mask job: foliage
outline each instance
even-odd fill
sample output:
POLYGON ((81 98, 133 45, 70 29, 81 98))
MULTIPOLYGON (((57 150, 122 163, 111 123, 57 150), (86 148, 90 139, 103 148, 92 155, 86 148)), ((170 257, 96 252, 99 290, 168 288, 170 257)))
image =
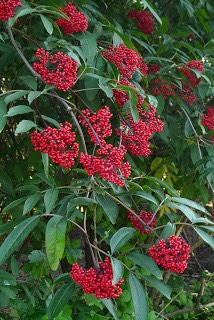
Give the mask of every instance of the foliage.
POLYGON ((181 236, 192 248, 193 255, 199 245, 214 247, 212 210, 213 202, 214 160, 213 137, 214 133, 213 114, 213 41, 212 37, 214 26, 212 20, 214 8, 211 0, 147 1, 81 0, 64 10, 68 1, 23 0, 13 1, 12 14, 0 4, 0 53, 0 205, 1 209, 0 224, 1 245, 0 250, 0 319, 70 320, 107 319, 137 320, 182 319, 198 319, 211 315, 213 282, 212 274, 207 271, 187 269, 183 276, 168 271, 157 265, 149 255, 148 248, 157 244, 159 239, 165 239, 166 249, 170 235, 181 236), (112 286, 116 287, 122 277, 125 281, 121 286, 123 293, 116 299, 99 299, 82 291, 70 277, 71 265, 77 262, 86 269, 95 268, 98 279, 103 279, 98 262, 104 260, 106 255, 110 257, 113 273, 112 286), (78 25, 74 27, 67 17, 73 14, 78 25), (145 221, 142 212, 149 212, 145 221), (152 212, 154 221, 148 221, 152 212))

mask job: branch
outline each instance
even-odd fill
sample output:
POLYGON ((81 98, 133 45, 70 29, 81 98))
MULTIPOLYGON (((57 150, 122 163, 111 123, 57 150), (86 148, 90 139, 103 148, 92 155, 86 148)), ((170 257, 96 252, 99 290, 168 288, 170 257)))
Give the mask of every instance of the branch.
POLYGON ((175 311, 164 315, 165 317, 169 319, 172 318, 177 315, 190 312, 196 311, 208 308, 214 307, 214 302, 212 302, 205 305, 202 305, 190 307, 188 307, 178 310, 175 311))

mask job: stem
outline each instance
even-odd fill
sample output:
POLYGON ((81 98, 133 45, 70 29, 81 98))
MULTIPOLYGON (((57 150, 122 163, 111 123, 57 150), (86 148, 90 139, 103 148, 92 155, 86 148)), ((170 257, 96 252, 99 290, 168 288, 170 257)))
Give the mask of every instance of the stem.
POLYGON ((214 302, 212 302, 205 305, 202 305, 190 307, 188 307, 178 310, 175 311, 167 314, 165 314, 165 317, 169 318, 168 319, 172 318, 177 315, 190 312, 196 311, 208 308, 214 307, 214 302))

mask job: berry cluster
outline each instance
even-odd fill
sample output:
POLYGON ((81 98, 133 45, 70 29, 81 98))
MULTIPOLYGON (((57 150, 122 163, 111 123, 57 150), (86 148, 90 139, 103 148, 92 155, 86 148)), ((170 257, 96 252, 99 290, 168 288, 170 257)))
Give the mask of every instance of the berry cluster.
POLYGON ((151 64, 153 65, 148 65, 148 73, 155 74, 161 69, 161 66, 157 64, 151 64))
POLYGON ((194 60, 193 61, 189 61, 186 65, 179 68, 179 71, 183 73, 188 80, 189 82, 194 88, 197 87, 200 82, 200 78, 197 78, 196 74, 190 69, 192 69, 196 70, 200 72, 203 72, 204 70, 204 68, 200 61, 194 60))
POLYGON ((140 11, 136 10, 132 10, 128 15, 129 18, 131 18, 135 19, 138 25, 139 29, 145 34, 150 34, 154 32, 154 27, 153 29, 154 23, 154 22, 152 14, 144 10, 140 11))
MULTIPOLYGON (((128 102, 129 98, 128 94, 125 91, 121 90, 117 90, 117 89, 113 91, 113 95, 115 99, 115 101, 121 108, 128 102)), ((117 82, 119 86, 120 85, 124 85, 131 88, 136 89, 136 86, 130 82, 125 78, 122 77, 120 81, 117 82)), ((140 108, 142 104, 144 99, 143 98, 140 94, 137 93, 138 100, 137 107, 140 108)))
POLYGON ((164 123, 157 117, 155 115, 156 110, 152 105, 148 105, 148 110, 144 110, 140 109, 139 112, 140 119, 135 123, 131 115, 128 115, 124 121, 122 121, 120 128, 116 130, 117 134, 122 137, 122 143, 128 151, 129 150, 134 156, 142 156, 147 157, 151 152, 149 148, 150 144, 149 140, 153 133, 162 131, 164 123))
POLYGON ((162 94, 165 100, 169 96, 175 96, 175 90, 174 92, 175 87, 174 85, 167 81, 165 81, 161 78, 159 77, 155 77, 155 78, 151 80, 151 83, 155 86, 151 88, 153 89, 152 90, 155 96, 156 95, 162 94))
POLYGON ((112 113, 110 112, 109 107, 105 106, 105 107, 101 109, 96 113, 90 114, 90 111, 87 109, 82 111, 82 115, 79 118, 79 122, 85 126, 86 127, 91 138, 91 142, 92 142, 96 145, 101 144, 103 143, 105 138, 109 136, 111 136, 112 132, 110 120, 111 116, 112 118, 112 113), (89 127, 89 122, 90 124, 94 130, 94 133, 92 130, 90 126, 89 127))
POLYGON ((128 78, 132 78, 133 75, 135 71, 139 70, 144 76, 147 76, 148 67, 147 66, 144 62, 143 58, 135 51, 128 48, 123 44, 121 44, 117 47, 113 45, 109 47, 103 52, 103 56, 108 60, 116 65, 121 74, 128 78))
POLYGON ((182 84, 182 89, 178 89, 178 96, 186 102, 186 104, 190 106, 195 103, 197 99, 196 95, 192 90, 192 89, 191 85, 190 85, 183 83, 182 84))
POLYGON ((210 130, 214 130, 214 107, 210 106, 209 105, 206 109, 207 114, 203 114, 201 121, 201 124, 206 127, 210 130))
POLYGON ((72 267, 70 275, 73 280, 82 287, 83 291, 88 294, 92 294, 99 298, 103 299, 118 298, 122 294, 122 290, 120 287, 124 280, 120 279, 116 284, 112 284, 113 277, 113 273, 111 263, 109 258, 106 258, 104 262, 99 262, 99 268, 98 270, 91 268, 86 271, 76 263, 72 265, 72 267))
POLYGON ((64 127, 61 123, 61 127, 59 129, 48 127, 39 133, 35 131, 31 135, 31 140, 34 146, 34 149, 42 152, 47 153, 53 162, 58 164, 67 169, 72 167, 74 164, 74 160, 78 155, 79 147, 78 143, 74 142, 76 137, 75 133, 71 132, 72 126, 69 122, 65 122, 64 127))
POLYGON ((173 235, 171 236, 165 240, 163 239, 159 240, 158 244, 153 246, 148 249, 150 255, 156 263, 164 268, 164 269, 169 270, 173 272, 179 273, 183 273, 184 271, 187 267, 187 259, 189 259, 190 247, 181 237, 177 237, 173 235))
POLYGON ((66 55, 61 52, 57 52, 55 55, 50 55, 49 52, 39 47, 36 52, 35 56, 40 62, 34 62, 33 66, 35 70, 41 75, 44 80, 46 84, 52 84, 56 86, 59 90, 66 91, 72 86, 73 86, 77 77, 77 66, 78 68, 77 62, 72 60, 69 56, 66 55), (48 64, 51 64, 51 68, 47 67, 48 64))
POLYGON ((14 8, 15 10, 18 6, 22 6, 22 3, 18 0, 1 0, 0 5, 0 20, 6 22, 9 18, 14 16, 15 15, 14 8))
POLYGON ((93 174, 98 173, 101 178, 109 181, 119 186, 124 186, 125 182, 124 179, 129 177, 131 172, 130 170, 131 168, 130 164, 126 161, 124 163, 124 157, 126 153, 126 150, 124 146, 119 147, 121 148, 114 147, 110 144, 105 144, 97 150, 95 155, 90 155, 81 153, 80 158, 80 163, 83 165, 84 169, 88 174, 90 176, 95 175, 93 174))
MULTIPOLYGON (((143 210, 141 211, 140 211, 138 215, 150 228, 154 228, 156 225, 157 220, 154 217, 153 213, 149 213, 143 210)), ((129 212, 128 217, 130 220, 135 229, 141 233, 142 234, 149 234, 152 232, 145 227, 131 212, 130 214, 129 212)))
POLYGON ((64 18, 61 18, 56 21, 56 24, 60 27, 61 27, 65 34, 69 35, 69 34, 77 32, 85 31, 88 27, 88 21, 86 17, 82 12, 78 11, 76 7, 70 2, 64 7, 66 8, 59 8, 59 10, 60 10, 68 16, 68 19, 64 18))

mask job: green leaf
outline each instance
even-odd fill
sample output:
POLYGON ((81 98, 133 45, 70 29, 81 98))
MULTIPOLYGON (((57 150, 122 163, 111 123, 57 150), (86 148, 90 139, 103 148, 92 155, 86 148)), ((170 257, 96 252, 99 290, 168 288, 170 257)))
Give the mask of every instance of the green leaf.
POLYGON ((0 291, 6 296, 11 299, 15 299, 16 298, 16 294, 15 291, 7 287, 1 286, 0 287, 0 291))
POLYGON ((112 255, 115 251, 118 251, 135 233, 136 232, 134 228, 124 227, 120 229, 112 236, 112 237, 110 241, 110 246, 112 255))
POLYGON ((171 292, 172 292, 171 288, 159 280, 152 276, 143 275, 143 278, 147 281, 155 288, 159 291, 166 297, 169 299, 171 298, 171 292))
POLYGON ((136 320, 148 320, 148 304, 146 294, 142 285, 136 277, 136 276, 131 273, 129 275, 129 283, 131 290, 132 298, 134 306, 135 316, 136 320))
POLYGON ((15 286, 16 284, 16 280, 14 276, 15 275, 13 275, 8 272, 4 270, 0 270, 0 285, 8 285, 15 286))
POLYGON ((214 249, 214 241, 213 237, 209 235, 209 234, 202 230, 197 227, 193 227, 194 229, 203 240, 214 249))
POLYGON ((44 120, 54 125, 55 127, 60 128, 60 123, 57 121, 56 120, 44 115, 41 115, 44 120))
POLYGON ((19 275, 19 264, 17 260, 12 256, 11 259, 11 270, 14 277, 17 278, 19 275))
POLYGON ((0 133, 4 128, 6 124, 7 120, 7 118, 5 116, 7 112, 7 109, 5 101, 1 98, 0 101, 0 133))
POLYGON ((28 258, 31 264, 32 263, 39 263, 47 261, 45 254, 40 250, 33 250, 28 256, 28 258))
POLYGON ((8 94, 6 98, 4 100, 6 104, 7 104, 16 100, 17 100, 22 97, 29 93, 29 91, 27 90, 20 90, 20 91, 10 94, 8 94))
POLYGON ((111 257, 111 261, 113 273, 113 277, 112 284, 114 284, 118 282, 121 278, 123 274, 124 268, 124 267, 120 260, 117 259, 113 257, 111 257))
POLYGON ((80 206, 86 205, 87 206, 92 204, 96 204, 97 202, 93 199, 85 197, 79 197, 75 198, 72 198, 69 202, 67 206, 67 214, 71 211, 80 206))
POLYGON ((112 199, 97 193, 96 194, 96 198, 98 202, 101 206, 107 215, 112 224, 115 224, 116 222, 117 217, 119 212, 118 204, 112 199))
POLYGON ((178 197, 179 196, 178 192, 167 183, 166 182, 159 179, 155 177, 152 177, 146 176, 144 177, 143 178, 143 179, 147 179, 148 180, 156 183, 163 187, 170 193, 173 195, 178 197))
POLYGON ((69 282, 69 283, 62 286, 56 292, 51 300, 47 310, 48 318, 48 319, 52 320, 53 319, 60 313, 63 308, 68 302, 72 297, 74 289, 74 287, 73 282, 69 282))
POLYGON ((25 105, 17 105, 19 106, 15 106, 11 108, 10 108, 6 115, 6 117, 12 117, 20 114, 24 114, 29 113, 34 111, 29 107, 25 105))
POLYGON ((145 9, 148 8, 152 14, 162 26, 162 21, 155 11, 152 7, 146 0, 142 0, 142 2, 144 6, 145 9))
POLYGON ((156 108, 157 108, 158 104, 158 101, 156 97, 152 95, 148 95, 149 103, 156 108))
POLYGON ((33 121, 27 120, 22 120, 17 126, 15 133, 16 134, 24 133, 28 131, 33 128, 37 127, 37 126, 33 121))
POLYGON ((187 205, 188 206, 203 212, 203 213, 207 214, 209 212, 204 207, 194 201, 193 201, 189 199, 177 197, 171 197, 167 198, 169 199, 176 202, 187 205))
POLYGON ((21 76, 20 79, 29 87, 34 90, 37 90, 37 80, 32 76, 29 75, 25 76, 21 76))
POLYGON ((172 223, 168 222, 164 228, 160 235, 160 238, 165 239, 166 239, 172 235, 174 235, 176 230, 175 224, 174 226, 172 223))
POLYGON ((165 202, 166 206, 172 208, 178 209, 180 211, 184 213, 184 214, 191 222, 196 219, 199 218, 199 215, 197 214, 191 209, 185 205, 181 204, 174 203, 170 202, 165 202))
POLYGON ((58 189, 56 188, 52 188, 48 190, 45 193, 44 197, 44 201, 46 212, 46 214, 48 214, 54 209, 56 202, 58 198, 58 189))
POLYGON ((34 216, 29 218, 22 222, 17 226, 14 229, 7 237, 3 243, 0 248, 0 265, 4 263, 10 256, 19 246, 27 237, 30 233, 35 227, 38 223, 40 218, 40 216, 34 216))
POLYGON ((136 122, 139 120, 139 113, 137 107, 138 100, 138 96, 137 96, 136 92, 129 91, 129 101, 131 112, 132 117, 135 123, 136 122))
POLYGON ((82 50, 84 53, 85 54, 88 65, 93 65, 94 60, 97 53, 97 49, 96 36, 95 34, 88 32, 90 31, 86 31, 78 35, 76 35, 77 39, 80 40, 82 50))
POLYGON ((41 194, 40 193, 36 193, 32 195, 31 195, 25 202, 23 210, 23 215, 27 214, 28 212, 32 210, 40 199, 41 198, 41 194))
POLYGON ((152 258, 149 257, 135 251, 134 251, 127 253, 125 258, 129 259, 139 266, 152 274, 159 279, 162 279, 162 274, 160 270, 157 265, 152 258))
POLYGON ((191 223, 195 224, 197 223, 210 224, 214 224, 214 222, 206 218, 200 217, 202 218, 198 218, 192 221, 194 222, 191 223))
POLYGON ((101 300, 104 304, 115 320, 118 320, 117 313, 116 315, 116 310, 117 310, 115 305, 112 301, 111 299, 101 299, 101 300))
POLYGON ((41 95, 42 95, 43 92, 41 91, 31 91, 28 95, 28 101, 30 105, 35 99, 41 95))
POLYGON ((22 198, 17 199, 10 203, 3 209, 2 213, 9 211, 13 208, 17 206, 26 200, 26 197, 22 197, 22 198))
POLYGON ((49 172, 49 157, 47 153, 42 153, 42 161, 43 163, 45 176, 48 178, 49 172))
POLYGON ((43 15, 40 14, 40 17, 45 28, 47 32, 51 35, 53 32, 53 26, 51 22, 43 15))
POLYGON ((61 216, 53 216, 49 221, 46 227, 45 240, 47 258, 51 268, 54 271, 56 271, 59 265, 60 260, 63 256, 65 245, 65 236, 67 224, 67 221, 61 216))
POLYGON ((201 98, 203 99, 205 98, 210 86, 209 84, 204 82, 200 82, 198 86, 198 91, 201 98))

